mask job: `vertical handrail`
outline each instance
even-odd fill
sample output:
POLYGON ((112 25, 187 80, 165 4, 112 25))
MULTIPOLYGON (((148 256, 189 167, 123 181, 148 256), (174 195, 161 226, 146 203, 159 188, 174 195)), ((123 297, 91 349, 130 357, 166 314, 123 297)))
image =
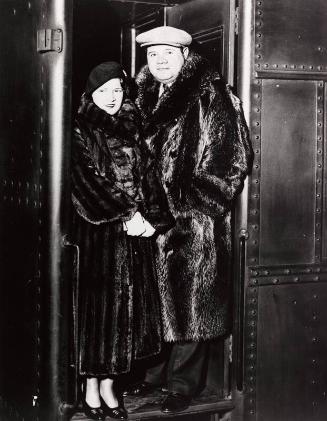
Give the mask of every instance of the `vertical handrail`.
MULTIPOLYGON (((243 390, 244 352, 244 341, 243 339, 244 333, 245 291, 246 279, 247 275, 246 270, 246 244, 248 236, 248 208, 249 186, 249 178, 247 177, 245 181, 243 190, 238 200, 238 205, 236 209, 235 230, 236 235, 235 242, 236 283, 234 299, 235 299, 235 317, 233 347, 233 358, 235 359, 234 370, 234 379, 237 390, 243 390)), ((238 0, 239 9, 238 52, 237 85, 238 88, 237 93, 242 102, 245 119, 250 128, 251 104, 251 81, 253 68, 252 67, 252 38, 253 4, 252 0, 238 0)))
POLYGON ((73 402, 66 402, 62 404, 62 412, 65 412, 70 409, 74 409, 78 405, 79 397, 78 385, 79 383, 79 301, 80 279, 80 250, 78 245, 73 243, 68 240, 67 236, 63 236, 63 246, 72 248, 74 251, 73 267, 74 267, 73 273, 74 275, 72 281, 72 303, 73 329, 73 364, 70 365, 74 370, 74 397, 73 402))
POLYGON ((236 350, 235 354, 236 366, 236 385, 238 390, 243 390, 243 342, 244 320, 244 292, 245 276, 246 254, 246 241, 248 237, 248 233, 245 229, 241 229, 239 233, 238 256, 238 262, 237 271, 238 275, 236 291, 236 312, 237 316, 236 325, 236 350))

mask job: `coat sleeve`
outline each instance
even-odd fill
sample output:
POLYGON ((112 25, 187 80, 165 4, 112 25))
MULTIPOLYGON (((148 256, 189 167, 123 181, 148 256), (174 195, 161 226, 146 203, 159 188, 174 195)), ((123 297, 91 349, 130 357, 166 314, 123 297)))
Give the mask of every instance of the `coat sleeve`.
POLYGON ((142 182, 142 186, 144 198, 144 203, 145 207, 144 216, 151 224, 155 228, 157 233, 160 234, 166 232, 173 226, 175 222, 174 218, 169 209, 168 201, 164 189, 160 180, 156 164, 154 159, 148 150, 146 150, 146 146, 142 149, 144 150, 143 157, 145 166, 142 182))
POLYGON ((92 154, 82 133, 82 129, 77 124, 74 130, 72 148, 72 201, 77 212, 86 220, 94 224, 98 224, 120 220, 129 220, 137 210, 137 204, 131 197, 118 187, 114 179, 100 174, 98 170, 92 154))
POLYGON ((200 146, 202 144, 202 151, 199 156, 198 164, 192 178, 189 198, 192 206, 204 213, 215 216, 222 215, 229 210, 234 199, 243 187, 243 182, 249 171, 252 161, 252 148, 249 140, 248 131, 240 104, 237 110, 226 91, 227 107, 221 100, 220 96, 216 93, 206 110, 202 105, 202 117, 200 146))

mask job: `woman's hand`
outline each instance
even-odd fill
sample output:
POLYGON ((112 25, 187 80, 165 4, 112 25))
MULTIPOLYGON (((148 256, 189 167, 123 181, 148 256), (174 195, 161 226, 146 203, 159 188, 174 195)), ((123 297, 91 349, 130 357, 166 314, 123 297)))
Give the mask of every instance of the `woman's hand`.
POLYGON ((126 231, 127 235, 134 236, 150 237, 155 233, 155 229, 148 221, 144 219, 140 212, 136 212, 132 218, 128 221, 124 221, 124 231, 126 231))
POLYGON ((127 235, 134 236, 140 236, 147 231, 144 222, 144 220, 140 212, 137 211, 134 215, 130 220, 124 222, 124 230, 127 231, 127 235))
POLYGON ((155 228, 146 220, 144 220, 144 223, 146 230, 142 235, 142 237, 151 237, 155 232, 155 228))

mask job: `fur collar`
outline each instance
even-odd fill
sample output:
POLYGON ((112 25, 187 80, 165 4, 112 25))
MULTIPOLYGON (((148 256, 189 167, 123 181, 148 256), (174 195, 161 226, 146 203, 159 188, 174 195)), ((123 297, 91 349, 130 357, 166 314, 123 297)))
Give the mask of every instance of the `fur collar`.
POLYGON ((81 100, 80 106, 78 110, 78 116, 81 117, 93 125, 95 129, 99 129, 105 131, 107 134, 117 136, 124 138, 135 138, 139 132, 140 120, 138 112, 133 102, 129 99, 125 99, 120 109, 116 114, 112 116, 99 108, 87 95, 83 94, 81 100))
POLYGON ((138 88, 138 96, 136 103, 140 110, 142 116, 146 123, 155 124, 167 123, 173 119, 181 115, 185 110, 186 105, 192 103, 199 98, 205 92, 212 89, 212 83, 221 79, 219 74, 212 69, 208 61, 194 52, 190 52, 175 82, 158 98, 160 82, 156 81, 150 72, 147 65, 142 68, 137 77, 136 81, 138 88))

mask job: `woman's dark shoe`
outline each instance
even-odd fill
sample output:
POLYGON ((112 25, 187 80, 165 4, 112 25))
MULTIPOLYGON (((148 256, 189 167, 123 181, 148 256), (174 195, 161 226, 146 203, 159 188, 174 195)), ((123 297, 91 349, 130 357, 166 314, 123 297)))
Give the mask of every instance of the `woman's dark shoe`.
POLYGON ((123 406, 124 405, 120 405, 111 409, 105 402, 102 397, 100 397, 104 414, 108 416, 113 419, 124 420, 128 419, 128 415, 127 412, 123 406))
POLYGON ((84 399, 83 401, 83 411, 87 417, 93 420, 97 420, 100 421, 105 420, 106 415, 102 407, 93 408, 88 405, 84 399))

